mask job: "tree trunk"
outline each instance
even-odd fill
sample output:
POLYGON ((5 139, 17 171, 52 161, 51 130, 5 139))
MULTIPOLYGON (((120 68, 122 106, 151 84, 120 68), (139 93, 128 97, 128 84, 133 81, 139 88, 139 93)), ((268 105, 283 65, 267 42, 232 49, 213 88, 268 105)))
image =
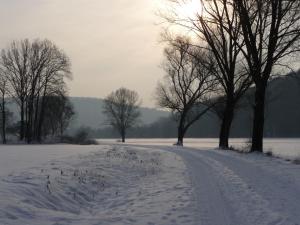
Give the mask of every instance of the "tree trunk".
POLYGON ((121 133, 122 143, 125 143, 125 130, 122 130, 121 133))
POLYGON ((60 129, 60 138, 61 142, 63 142, 64 128, 63 123, 62 119, 63 120, 62 118, 59 125, 60 129))
POLYGON ((183 140, 185 133, 184 122, 184 118, 181 117, 178 127, 178 133, 177 137, 178 135, 177 141, 177 145, 179 146, 183 146, 183 140))
POLYGON ((219 148, 222 149, 228 149, 229 147, 229 139, 231 127, 234 116, 234 109, 235 105, 233 101, 232 100, 228 100, 228 101, 226 104, 223 119, 222 117, 222 122, 220 130, 219 139, 219 148))
POLYGON ((26 140, 28 144, 32 142, 32 128, 33 122, 32 124, 33 116, 33 101, 32 96, 29 101, 28 108, 28 114, 26 130, 26 140))
POLYGON ((41 102, 42 100, 41 106, 40 113, 39 122, 38 120, 37 135, 37 140, 40 144, 42 141, 42 129, 44 120, 45 110, 45 93, 44 96, 43 95, 41 102))
POLYGON ((38 134, 39 118, 39 103, 40 99, 39 101, 40 98, 38 94, 35 101, 34 113, 36 114, 34 114, 33 127, 34 132, 33 135, 33 139, 34 141, 38 141, 38 134))
POLYGON ((252 138, 252 145, 251 149, 252 153, 254 151, 263 152, 263 143, 264 123, 264 119, 265 99, 266 89, 267 83, 262 82, 261 84, 257 85, 256 86, 255 98, 254 115, 253 125, 252 138))
MULTIPOLYGON (((37 84, 39 77, 40 74, 38 73, 39 74, 35 74, 31 83, 31 91, 29 97, 29 102, 27 108, 28 108, 28 112, 27 129, 27 136, 26 134, 27 143, 31 143, 34 137, 34 130, 35 132, 34 125, 34 100, 35 102, 37 84)), ((39 91, 37 94, 38 97, 39 93, 39 91)))
POLYGON ((24 116, 24 102, 25 101, 21 100, 20 116, 21 121, 20 122, 20 141, 23 141, 24 139, 24 135, 25 137, 24 133, 25 129, 24 116))
MULTIPOLYGON (((41 104, 40 116, 38 124, 37 133, 37 139, 40 144, 42 140, 42 128, 44 120, 45 113, 46 97, 46 92, 48 85, 47 87, 47 82, 45 85, 43 96, 41 100, 42 101, 41 104)), ((61 129, 61 140, 62 138, 62 134, 63 132, 61 127, 61 129)))
POLYGON ((5 103, 5 98, 3 94, 2 99, 2 140, 3 144, 6 144, 6 118, 5 103))
POLYGON ((182 132, 179 128, 178 130, 178 134, 177 143, 178 146, 183 146, 183 141, 184 135, 183 130, 182 132))

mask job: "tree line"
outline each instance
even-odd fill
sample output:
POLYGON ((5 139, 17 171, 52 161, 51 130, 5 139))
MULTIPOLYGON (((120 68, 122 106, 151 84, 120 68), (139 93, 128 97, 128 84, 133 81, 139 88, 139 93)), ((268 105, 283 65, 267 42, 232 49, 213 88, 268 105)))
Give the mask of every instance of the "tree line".
POLYGON ((46 137, 62 136, 70 121, 74 113, 73 107, 69 101, 67 93, 66 79, 71 79, 71 64, 69 59, 65 53, 49 40, 41 40, 37 39, 32 41, 25 39, 26 40, 14 41, 6 48, 1 51, 0 62, 0 73, 1 77, 0 82, 1 101, 0 105, 1 113, 1 123, 2 127, 1 131, 3 143, 6 143, 6 132, 9 121, 9 117, 10 113, 7 107, 8 101, 12 102, 17 105, 19 114, 18 117, 19 121, 13 125, 18 137, 20 141, 26 141, 27 143, 38 142, 42 142, 46 137))
MULTIPOLYGON (((240 100, 250 86, 255 88, 253 109, 252 144, 251 151, 263 151, 263 139, 265 116, 266 92, 269 80, 280 71, 286 71, 296 65, 295 59, 299 59, 300 41, 300 1, 296 0, 285 1, 279 0, 200 0, 202 7, 196 15, 183 18, 173 10, 188 3, 184 0, 171 0, 171 4, 176 6, 171 8, 169 12, 164 12, 160 14, 168 25, 163 40, 167 42, 168 46, 165 51, 165 65, 166 78, 164 83, 158 85, 157 96, 157 105, 170 109, 178 122, 178 129, 181 130, 182 122, 188 126, 190 121, 194 121, 190 117, 197 119, 201 117, 203 108, 198 105, 204 105, 206 109, 210 108, 217 114, 221 121, 219 137, 219 147, 225 149, 229 147, 228 141, 231 127, 234 116, 240 106, 240 100), (197 38, 188 38, 183 34, 175 35, 168 31, 171 26, 182 26, 197 38)), ((178 144, 182 144, 182 136, 178 130, 178 144)))
MULTIPOLYGON (((176 6, 161 15, 169 27, 176 26, 184 27, 189 33, 193 33, 193 37, 187 37, 184 32, 175 35, 167 29, 162 38, 167 44, 164 54, 165 59, 162 65, 166 75, 164 79, 158 85, 156 91, 156 101, 158 106, 170 109, 174 119, 178 125, 178 145, 182 145, 184 136, 188 129, 208 111, 214 111, 221 122, 219 136, 219 147, 226 150, 229 146, 229 138, 233 119, 239 107, 243 107, 239 102, 251 86, 255 88, 253 100, 249 101, 253 107, 252 138, 252 144, 251 151, 263 151, 263 139, 265 119, 266 94, 269 81, 275 75, 295 67, 299 58, 300 46, 300 0, 200 0, 201 7, 196 15, 191 15, 184 18, 173 10, 189 3, 187 0, 165 0, 176 6)), ((18 105, 20 122, 17 126, 19 139, 28 143, 41 141, 48 136, 58 134, 62 135, 74 113, 66 95, 66 86, 65 79, 71 78, 70 61, 64 52, 48 40, 24 40, 12 42, 8 48, 1 50, 0 65, 1 120, 2 127, 1 132, 4 144, 6 140, 6 125, 10 115, 6 108, 8 96, 18 105)), ((121 88, 107 97, 104 112, 107 116, 109 124, 116 128, 125 142, 126 130, 136 123, 140 115, 138 110, 139 100, 136 92, 121 88)))

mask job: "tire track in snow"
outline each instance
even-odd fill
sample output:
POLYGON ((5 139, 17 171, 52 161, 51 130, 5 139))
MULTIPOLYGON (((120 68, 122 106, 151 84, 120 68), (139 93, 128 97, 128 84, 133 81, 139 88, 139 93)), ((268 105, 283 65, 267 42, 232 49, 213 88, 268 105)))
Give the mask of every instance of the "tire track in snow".
POLYGON ((222 187, 218 184, 217 178, 212 172, 212 170, 208 164, 203 159, 197 155, 190 154, 190 152, 176 151, 187 163, 188 170, 189 170, 192 182, 194 189, 194 194, 197 202, 197 206, 196 225, 232 225, 241 224, 235 216, 232 209, 230 204, 225 197, 222 191, 222 187))
POLYGON ((289 170, 284 169, 285 165, 278 161, 272 161, 272 158, 265 158, 259 154, 259 159, 247 157, 242 157, 238 154, 233 152, 224 152, 208 151, 202 154, 204 154, 212 159, 216 160, 225 164, 239 176, 243 178, 246 183, 253 188, 254 188, 257 193, 269 202, 269 207, 280 214, 286 219, 284 224, 291 224, 295 225, 299 224, 300 218, 300 189, 299 184, 293 179, 293 175, 290 171, 291 167, 297 167, 297 165, 289 164, 289 170))
POLYGON ((199 224, 208 225, 251 225, 255 224, 266 225, 296 225, 294 223, 289 222, 287 218, 282 217, 281 214, 271 210, 270 203, 240 176, 236 172, 220 161, 207 156, 206 151, 196 151, 184 149, 175 152, 185 159, 187 163, 195 189, 195 194, 197 195, 197 199, 199 212, 198 216, 199 224))

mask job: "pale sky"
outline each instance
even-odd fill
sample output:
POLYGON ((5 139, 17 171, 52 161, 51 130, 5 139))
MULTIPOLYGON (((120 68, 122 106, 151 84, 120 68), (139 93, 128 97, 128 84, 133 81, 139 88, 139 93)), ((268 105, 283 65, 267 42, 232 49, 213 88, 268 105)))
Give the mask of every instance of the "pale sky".
POLYGON ((153 95, 157 81, 163 77, 164 73, 160 66, 163 56, 163 46, 158 42, 161 29, 156 23, 160 21, 155 13, 159 6, 158 2, 163 0, 0 0, 0 49, 4 48, 13 40, 28 38, 32 39, 39 38, 46 38, 52 41, 59 47, 64 50, 71 60, 72 64, 73 80, 68 83, 70 96, 98 97, 103 98, 112 91, 122 86, 137 91, 143 100, 143 106, 154 107, 153 95))

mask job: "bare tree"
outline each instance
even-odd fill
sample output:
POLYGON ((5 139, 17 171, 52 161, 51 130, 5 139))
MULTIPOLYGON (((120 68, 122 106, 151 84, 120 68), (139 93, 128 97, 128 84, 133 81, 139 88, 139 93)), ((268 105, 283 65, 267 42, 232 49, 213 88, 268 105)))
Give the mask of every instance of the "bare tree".
POLYGON ((214 0, 210 1, 202 1, 203 9, 203 14, 198 16, 196 21, 193 22, 193 27, 195 27, 200 36, 211 50, 217 62, 219 73, 215 73, 220 86, 223 100, 224 100, 222 113, 218 115, 222 121, 219 138, 219 147, 225 149, 229 147, 228 139, 229 140, 231 126, 238 103, 241 98, 252 84, 252 79, 244 65, 244 61, 241 56, 241 52, 240 47, 244 45, 243 40, 240 36, 240 22, 238 17, 233 8, 232 1, 228 0, 214 0))
MULTIPOLYGON (((212 0, 208 1, 204 0, 199 0, 203 8, 198 10, 195 9, 195 15, 189 15, 192 17, 181 18, 179 14, 173 13, 162 16, 168 21, 168 23, 187 28, 195 34, 198 40, 198 47, 209 50, 214 58, 218 72, 213 74, 220 85, 218 89, 220 97, 216 98, 216 99, 224 101, 215 105, 216 112, 221 121, 221 124, 219 136, 219 147, 225 149, 229 147, 228 139, 229 140, 231 126, 238 103, 241 98, 250 86, 253 83, 251 77, 245 68, 243 59, 241 56, 241 52, 240 47, 244 45, 243 40, 240 36, 241 29, 239 19, 237 13, 236 14, 231 0, 212 0)), ((185 0, 169 0, 178 7, 184 7, 185 4, 189 4, 189 2, 185 0)))
POLYGON ((32 43, 31 47, 30 64, 30 88, 28 98, 28 104, 27 111, 28 115, 27 124, 27 141, 31 143, 32 139, 39 141, 41 141, 41 129, 44 117, 45 109, 45 95, 54 95, 54 93, 50 93, 54 90, 59 93, 64 92, 64 78, 69 78, 70 74, 70 62, 67 56, 51 42, 47 40, 39 41, 41 40, 37 40, 32 43))
POLYGON ((235 0, 234 5, 235 9, 238 14, 242 30, 241 34, 244 40, 245 46, 240 48, 247 62, 249 72, 256 86, 254 110, 254 115, 251 151, 263 151, 263 140, 265 113, 265 101, 266 91, 269 79, 275 66, 282 66, 286 67, 291 66, 289 62, 293 61, 292 56, 297 56, 300 49, 300 0, 291 0, 287 1, 281 0, 235 0))
POLYGON ((25 135, 25 121, 26 103, 29 86, 29 64, 30 46, 30 42, 26 39, 18 42, 14 40, 7 49, 1 51, 1 66, 3 71, 6 75, 10 86, 9 93, 12 96, 19 106, 20 110, 20 132, 19 134, 20 140, 23 140, 25 135))
POLYGON ((120 88, 107 96, 104 100, 104 109, 103 111, 106 116, 108 121, 110 125, 116 129, 120 134, 123 142, 125 142, 126 133, 128 129, 133 127, 137 122, 140 115, 139 107, 140 103, 139 102, 139 98, 137 92, 129 90, 125 88, 120 88))
MULTIPOLYGON (((39 43, 41 45, 36 48, 41 48, 48 52, 45 56, 45 61, 44 68, 38 76, 38 83, 36 96, 33 97, 36 99, 35 110, 34 128, 35 132, 33 134, 34 139, 40 142, 41 140, 41 131, 42 129, 45 111, 45 108, 47 104, 47 96, 57 96, 61 98, 61 104, 64 109, 67 103, 66 94, 66 85, 64 81, 65 78, 71 78, 70 63, 68 58, 63 51, 57 48, 54 44, 46 40, 39 43)), ((61 112, 65 112, 62 109, 61 112)))
POLYGON ((165 53, 166 61, 164 67, 166 74, 164 82, 158 85, 156 94, 157 100, 157 104, 160 106, 171 110, 178 124, 178 138, 177 145, 183 145, 183 139, 186 132, 191 125, 198 120, 211 108, 209 100, 209 94, 214 90, 215 84, 213 74, 215 71, 209 56, 205 51, 199 51, 199 49, 193 47, 188 39, 179 37, 174 41, 169 43, 169 47, 165 49, 165 53))
POLYGON ((41 132, 44 119, 46 100, 46 96, 56 95, 65 92, 65 78, 71 78, 70 66, 70 62, 65 53, 48 40, 35 40, 31 42, 28 40, 24 40, 19 42, 14 41, 6 50, 2 50, 2 58, 1 62, 2 68, 8 78, 10 94, 20 106, 20 139, 23 140, 25 136, 27 142, 29 143, 33 141, 41 142, 41 132))

